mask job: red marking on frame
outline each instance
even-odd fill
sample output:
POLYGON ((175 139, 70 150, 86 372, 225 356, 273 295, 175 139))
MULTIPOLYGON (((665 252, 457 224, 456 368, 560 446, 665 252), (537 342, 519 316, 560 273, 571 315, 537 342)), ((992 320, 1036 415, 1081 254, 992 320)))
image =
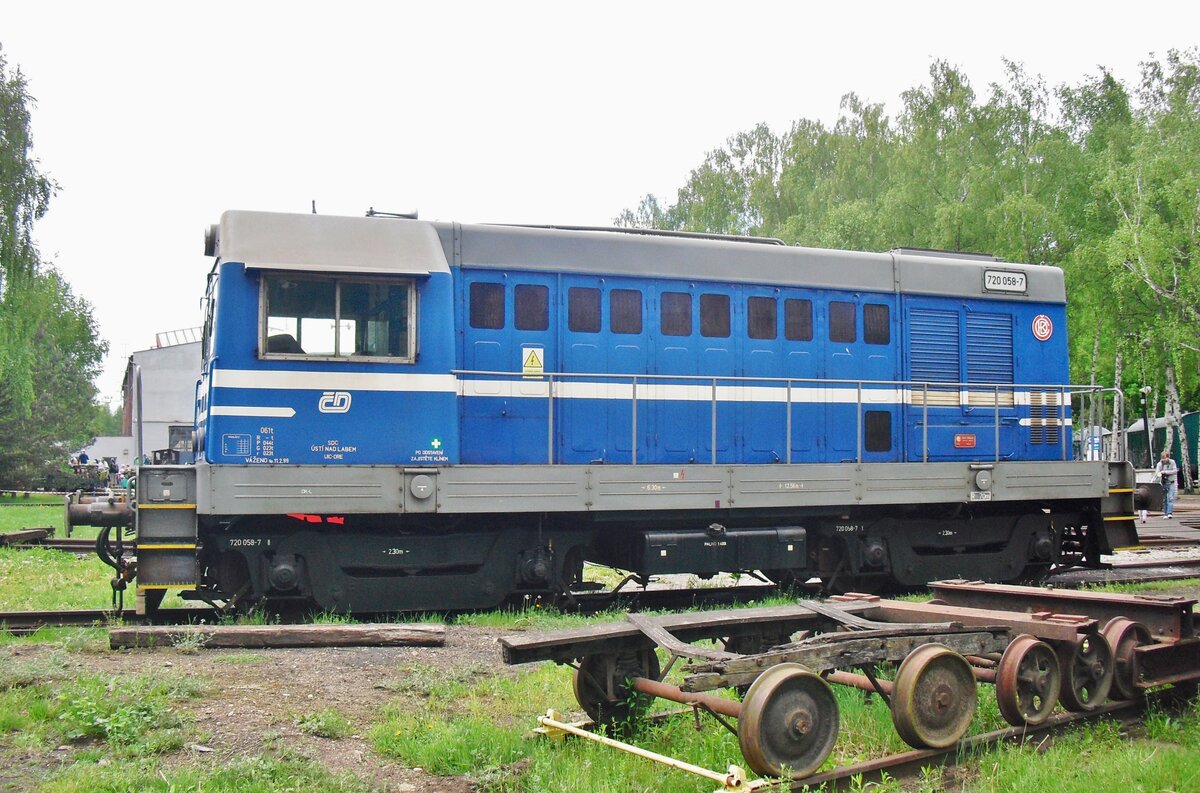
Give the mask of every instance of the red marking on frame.
POLYGON ((955 434, 954 439, 954 448, 976 448, 976 435, 972 434, 955 434))

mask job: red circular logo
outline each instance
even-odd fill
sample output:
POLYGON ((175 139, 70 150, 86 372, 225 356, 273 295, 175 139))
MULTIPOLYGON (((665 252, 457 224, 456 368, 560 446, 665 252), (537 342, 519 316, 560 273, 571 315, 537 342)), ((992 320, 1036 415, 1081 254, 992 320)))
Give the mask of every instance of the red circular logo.
POLYGON ((1053 330, 1053 324, 1051 319, 1045 314, 1039 314, 1033 319, 1032 326, 1032 331, 1035 338, 1040 341, 1046 341, 1052 336, 1053 330))

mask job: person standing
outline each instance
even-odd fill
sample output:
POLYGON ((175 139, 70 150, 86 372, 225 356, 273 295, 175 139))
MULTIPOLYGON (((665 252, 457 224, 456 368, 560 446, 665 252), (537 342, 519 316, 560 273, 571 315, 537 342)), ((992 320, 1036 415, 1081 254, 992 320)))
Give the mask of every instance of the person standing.
POLYGON ((1178 468, 1176 462, 1172 459, 1168 450, 1164 450, 1159 461, 1156 465, 1155 472, 1161 478, 1164 494, 1164 516, 1169 519, 1173 517, 1173 509, 1178 490, 1178 468))

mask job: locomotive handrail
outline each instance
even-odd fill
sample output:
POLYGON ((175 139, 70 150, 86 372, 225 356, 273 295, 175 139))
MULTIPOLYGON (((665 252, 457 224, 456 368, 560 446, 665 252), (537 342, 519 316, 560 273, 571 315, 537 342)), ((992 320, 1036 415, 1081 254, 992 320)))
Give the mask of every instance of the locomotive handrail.
POLYGON ((922 409, 922 462, 929 462, 928 436, 930 392, 966 391, 960 397, 959 407, 991 407, 993 411, 994 459, 998 463, 1002 458, 1000 448, 1002 408, 1016 407, 1015 396, 1012 403, 1002 402, 1001 395, 1022 391, 1055 392, 1058 414, 1055 418, 1043 417, 1044 427, 1053 422, 1064 429, 1058 433, 1061 460, 1069 460, 1070 446, 1066 429, 1072 397, 1087 397, 1089 404, 1081 413, 1098 416, 1104 393, 1116 392, 1114 409, 1118 410, 1122 401, 1118 390, 1099 386, 1056 383, 992 383, 787 377, 731 375, 633 374, 598 372, 544 372, 537 374, 509 371, 451 369, 453 376, 468 378, 486 377, 547 382, 547 464, 555 464, 554 413, 556 386, 564 380, 598 380, 628 382, 631 387, 631 464, 638 463, 638 418, 639 386, 656 380, 710 387, 710 463, 717 464, 719 386, 751 383, 783 386, 785 393, 785 434, 786 464, 792 463, 792 425, 793 389, 797 384, 854 387, 856 395, 856 462, 861 464, 864 450, 864 390, 882 387, 900 388, 902 404, 915 404, 914 398, 919 390, 922 409), (972 403, 970 391, 991 390, 991 404, 972 403))

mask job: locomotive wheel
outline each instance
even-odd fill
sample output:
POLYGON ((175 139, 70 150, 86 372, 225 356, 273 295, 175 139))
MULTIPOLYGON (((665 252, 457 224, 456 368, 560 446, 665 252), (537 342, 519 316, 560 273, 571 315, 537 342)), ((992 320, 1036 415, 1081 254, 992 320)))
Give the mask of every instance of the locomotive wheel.
POLYGON ((997 670, 995 689, 998 707, 1003 718, 1012 726, 1039 725, 1049 717, 1057 703, 1062 676, 1057 657, 1049 645, 1028 634, 1018 635, 1009 645, 1001 657, 997 670))
POLYGON ((1105 701, 1112 685, 1114 668, 1113 655, 1108 643, 1101 634, 1084 635, 1078 642, 1059 645, 1057 651, 1062 678, 1060 699, 1066 709, 1077 712, 1085 712, 1095 710, 1105 701))
POLYGON ((914 748, 945 748, 954 744, 965 734, 974 716, 978 697, 972 668, 965 658, 944 645, 930 643, 917 648, 903 660, 896 676, 892 698, 892 714, 894 726, 903 740, 914 748))
POLYGON ((652 698, 633 690, 627 683, 628 678, 642 677, 658 680, 661 668, 654 650, 645 650, 634 653, 615 655, 602 654, 585 656, 573 675, 573 689, 577 701, 591 719, 600 724, 612 726, 628 725, 638 720, 646 711, 652 698))
POLYGON ((816 770, 834 748, 839 728, 838 706, 830 686, 823 678, 798 664, 784 663, 769 668, 752 683, 743 701, 738 724, 738 740, 743 755, 752 770, 760 775, 803 777, 816 770))
POLYGON ((564 609, 574 609, 577 605, 577 601, 572 592, 572 588, 582 580, 585 557, 585 549, 581 546, 572 546, 563 557, 562 565, 556 578, 554 599, 557 606, 564 609))
POLYGON ((1146 626, 1123 617, 1115 617, 1108 622, 1102 630, 1102 634, 1108 643, 1113 655, 1114 672, 1111 692, 1114 698, 1133 699, 1139 695, 1139 690, 1136 686, 1136 674, 1134 653, 1137 646, 1151 643, 1152 639, 1149 630, 1146 626))

